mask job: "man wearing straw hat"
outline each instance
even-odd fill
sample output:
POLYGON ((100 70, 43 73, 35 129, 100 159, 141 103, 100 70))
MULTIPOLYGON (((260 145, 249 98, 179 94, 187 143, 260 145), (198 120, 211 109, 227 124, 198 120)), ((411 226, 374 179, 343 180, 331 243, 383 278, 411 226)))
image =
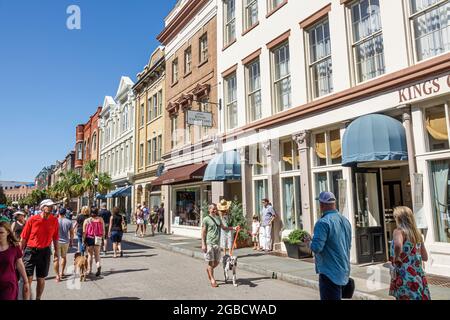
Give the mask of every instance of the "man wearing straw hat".
POLYGON ((213 288, 219 287, 214 277, 214 270, 219 264, 221 256, 220 241, 220 236, 221 230, 228 231, 236 229, 232 227, 225 227, 223 224, 221 219, 218 215, 218 209, 216 204, 212 204, 208 207, 209 215, 203 219, 202 234, 202 250, 205 255, 205 259, 208 264, 207 270, 207 274, 213 288))

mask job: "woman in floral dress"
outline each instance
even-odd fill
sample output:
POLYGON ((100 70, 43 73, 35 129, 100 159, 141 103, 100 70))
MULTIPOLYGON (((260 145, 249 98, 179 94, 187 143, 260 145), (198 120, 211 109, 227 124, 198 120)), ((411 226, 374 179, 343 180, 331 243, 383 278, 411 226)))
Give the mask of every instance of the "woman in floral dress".
POLYGON ((392 243, 390 257, 393 266, 391 284, 389 294, 399 300, 430 300, 431 298, 427 282, 423 268, 423 261, 428 261, 428 254, 424 244, 423 239, 416 225, 413 213, 408 207, 398 207, 394 209, 394 216, 397 226, 393 234, 394 239, 392 243))

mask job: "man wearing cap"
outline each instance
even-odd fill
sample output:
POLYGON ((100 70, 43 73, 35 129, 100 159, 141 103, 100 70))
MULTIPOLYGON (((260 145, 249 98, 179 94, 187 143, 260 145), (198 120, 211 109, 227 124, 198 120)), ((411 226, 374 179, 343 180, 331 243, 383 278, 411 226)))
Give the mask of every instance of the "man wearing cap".
POLYGON ((40 300, 42 296, 45 286, 45 279, 48 275, 50 265, 51 253, 51 245, 53 241, 55 252, 58 252, 59 228, 58 220, 52 214, 52 210, 55 204, 52 200, 47 199, 41 202, 40 207, 41 213, 30 218, 26 223, 21 235, 21 247, 24 252, 23 260, 25 265, 26 270, 30 287, 31 288, 34 272, 36 270, 37 285, 36 294, 36 300, 40 300))
POLYGON ((60 208, 58 221, 59 227, 59 234, 58 249, 55 253, 54 258, 54 269, 56 276, 56 281, 59 282, 63 278, 67 260, 66 259, 68 250, 71 246, 74 236, 74 229, 72 223, 72 221, 66 218, 67 210, 64 208, 60 208), (61 270, 60 267, 60 262, 61 264, 61 270))
POLYGON ((17 211, 19 212, 15 212, 14 215, 13 215, 16 220, 11 226, 12 231, 13 231, 17 239, 20 239, 21 235, 22 232, 26 221, 25 220, 25 213, 21 211, 17 211))
POLYGON ((350 222, 336 209, 336 198, 332 192, 322 192, 316 200, 319 200, 322 217, 315 225, 313 238, 310 244, 311 249, 315 254, 316 271, 319 275, 319 287, 321 300, 342 300, 342 288, 347 285, 349 281, 350 269, 351 228, 350 222))

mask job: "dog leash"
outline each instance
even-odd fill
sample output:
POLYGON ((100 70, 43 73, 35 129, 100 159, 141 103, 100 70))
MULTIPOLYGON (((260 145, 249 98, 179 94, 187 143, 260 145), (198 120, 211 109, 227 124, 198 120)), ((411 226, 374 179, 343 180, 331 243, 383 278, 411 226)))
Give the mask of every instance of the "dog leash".
POLYGON ((236 232, 232 248, 231 249, 230 255, 233 256, 234 249, 236 248, 237 244, 237 240, 239 233, 241 229, 241 228, 239 225, 236 229, 236 232))

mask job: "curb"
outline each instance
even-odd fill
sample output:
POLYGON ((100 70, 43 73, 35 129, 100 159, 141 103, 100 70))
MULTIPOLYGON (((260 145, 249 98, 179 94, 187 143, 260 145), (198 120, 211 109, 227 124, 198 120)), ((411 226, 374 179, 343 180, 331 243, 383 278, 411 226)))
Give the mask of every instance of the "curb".
MULTIPOLYGON (((296 285, 316 290, 319 291, 319 282, 316 280, 307 279, 280 272, 277 272, 261 268, 251 264, 242 262, 238 265, 243 270, 265 276, 278 280, 290 283, 296 285)), ((151 244, 152 246, 187 256, 199 260, 204 260, 204 257, 202 253, 179 247, 161 243, 147 239, 136 239, 132 236, 125 234, 123 238, 125 241, 138 244, 145 243, 151 244)), ((369 294, 355 290, 353 300, 384 300, 376 295, 369 294)))

